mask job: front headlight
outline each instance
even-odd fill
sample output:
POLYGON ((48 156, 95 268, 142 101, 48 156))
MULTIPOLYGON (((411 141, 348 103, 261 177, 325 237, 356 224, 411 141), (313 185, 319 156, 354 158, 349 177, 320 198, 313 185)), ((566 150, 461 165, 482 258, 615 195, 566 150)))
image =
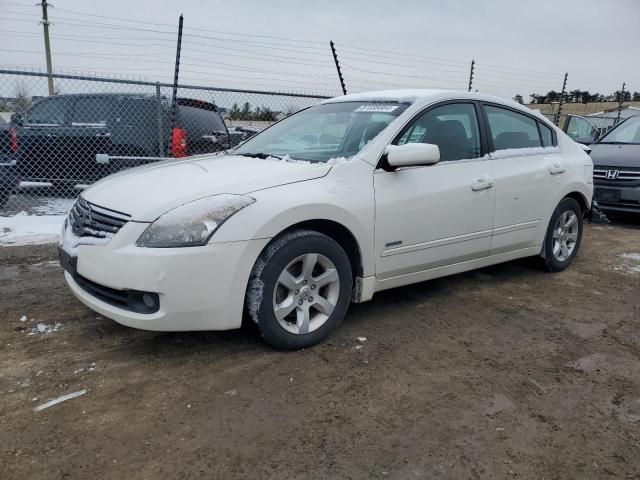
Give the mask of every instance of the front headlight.
POLYGON ((200 246, 205 245, 217 229, 230 217, 243 208, 255 202, 254 198, 242 195, 221 194, 192 201, 167 212, 154 221, 142 234, 135 244, 140 247, 162 248, 200 246))

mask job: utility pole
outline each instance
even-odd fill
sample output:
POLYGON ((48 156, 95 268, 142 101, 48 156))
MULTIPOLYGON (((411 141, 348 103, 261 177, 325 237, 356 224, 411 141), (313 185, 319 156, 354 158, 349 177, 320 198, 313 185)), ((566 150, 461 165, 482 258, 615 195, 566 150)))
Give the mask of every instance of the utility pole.
POLYGON ((177 95, 179 72, 181 49, 182 36, 183 26, 183 14, 181 14, 179 18, 178 33, 177 43, 175 64, 174 75, 174 79, 172 92, 171 115, 171 124, 172 132, 175 127, 176 120, 177 116, 177 95))
POLYGON ((46 62, 48 78, 48 90, 50 96, 54 95, 54 87, 52 73, 52 65, 49 32, 48 7, 49 5, 46 0, 41 0, 42 14, 42 22, 44 33, 44 38, 45 48, 46 62))
POLYGON ((341 71, 334 43, 331 39, 330 44, 330 45, 335 64, 340 82, 343 94, 344 95, 348 94, 347 93, 347 92, 344 80, 341 71))
POLYGON ((564 79, 559 101, 558 110, 556 114, 554 123, 557 127, 559 125, 560 117, 564 99, 566 88, 568 76, 568 73, 565 73, 564 79))
POLYGON ((627 82, 623 82, 621 92, 620 90, 619 103, 617 117, 615 125, 617 125, 620 121, 622 108, 623 106, 626 83, 627 82))
POLYGON ((472 91, 472 87, 474 74, 475 62, 473 58, 471 64, 470 68, 470 72, 468 88, 468 92, 470 92, 472 91))

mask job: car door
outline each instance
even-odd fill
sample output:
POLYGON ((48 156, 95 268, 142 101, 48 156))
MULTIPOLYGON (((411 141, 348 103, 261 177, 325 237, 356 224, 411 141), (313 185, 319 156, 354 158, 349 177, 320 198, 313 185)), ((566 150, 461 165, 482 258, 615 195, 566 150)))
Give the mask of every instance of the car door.
POLYGON ((39 181, 55 181, 61 176, 61 166, 64 162, 67 154, 67 143, 65 137, 65 129, 68 125, 69 97, 63 96, 53 96, 41 100, 34 104, 25 114, 22 120, 22 124, 17 126, 19 141, 20 174, 24 180, 39 181))
POLYGON ((502 105, 485 103, 483 107, 488 133, 488 140, 491 152, 490 156, 493 167, 495 190, 495 210, 491 256, 503 253, 537 246, 541 232, 546 230, 549 212, 553 210, 553 203, 557 197, 557 193, 562 186, 561 179, 566 169, 564 161, 555 145, 557 140, 552 129, 534 116, 502 105))
POLYGON ((109 169, 107 165, 97 163, 96 154, 111 154, 111 135, 109 124, 112 118, 112 107, 115 97, 111 95, 82 95, 74 98, 71 116, 71 124, 68 134, 67 176, 79 182, 91 183, 109 174, 109 169))
POLYGON ((374 174, 375 202, 375 224, 376 276, 382 280, 485 257, 489 254, 494 205, 492 165, 484 155, 483 129, 478 120, 478 105, 473 102, 450 102, 430 107, 421 113, 403 129, 393 143, 399 145, 410 143, 432 143, 440 147, 440 162, 431 166, 400 168, 394 171, 377 170, 374 174))
POLYGON ((575 115, 568 115, 564 125, 563 130, 568 136, 578 143, 591 144, 596 141, 599 135, 599 129, 589 120, 581 116, 575 115))

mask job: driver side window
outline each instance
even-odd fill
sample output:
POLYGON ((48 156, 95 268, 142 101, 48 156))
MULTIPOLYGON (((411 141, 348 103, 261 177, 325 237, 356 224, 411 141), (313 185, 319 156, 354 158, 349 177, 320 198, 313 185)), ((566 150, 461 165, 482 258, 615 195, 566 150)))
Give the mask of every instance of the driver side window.
POLYGON ((478 123, 475 107, 472 103, 453 103, 431 109, 417 117, 405 130, 394 144, 401 145, 409 143, 426 143, 438 145, 440 152, 440 161, 451 161, 464 159, 479 158, 481 154, 481 144, 478 123))

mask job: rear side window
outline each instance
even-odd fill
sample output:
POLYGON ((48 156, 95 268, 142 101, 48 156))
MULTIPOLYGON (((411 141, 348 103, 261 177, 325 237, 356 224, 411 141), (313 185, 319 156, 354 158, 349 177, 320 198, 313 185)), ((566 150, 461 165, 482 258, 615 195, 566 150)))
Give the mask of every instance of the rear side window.
POLYGON ((35 104, 26 114, 25 123, 35 125, 64 125, 69 103, 69 97, 50 97, 35 104))
POLYGON ((508 109, 487 105, 484 107, 487 116, 493 142, 494 150, 499 150, 525 148, 538 147, 543 146, 538 128, 538 122, 532 118, 508 109))
POLYGON ((83 124, 95 124, 106 125, 108 120, 109 116, 114 99, 111 97, 88 96, 90 97, 80 97, 75 100, 75 104, 71 121, 72 125, 83 124))
POLYGON ((541 138, 543 147, 549 147, 553 146, 553 134, 551 129, 547 126, 540 122, 538 122, 541 138))
POLYGON ((178 105, 180 127, 187 129, 188 133, 199 135, 208 134, 217 131, 225 131, 224 123, 218 113, 214 111, 190 106, 178 105))

